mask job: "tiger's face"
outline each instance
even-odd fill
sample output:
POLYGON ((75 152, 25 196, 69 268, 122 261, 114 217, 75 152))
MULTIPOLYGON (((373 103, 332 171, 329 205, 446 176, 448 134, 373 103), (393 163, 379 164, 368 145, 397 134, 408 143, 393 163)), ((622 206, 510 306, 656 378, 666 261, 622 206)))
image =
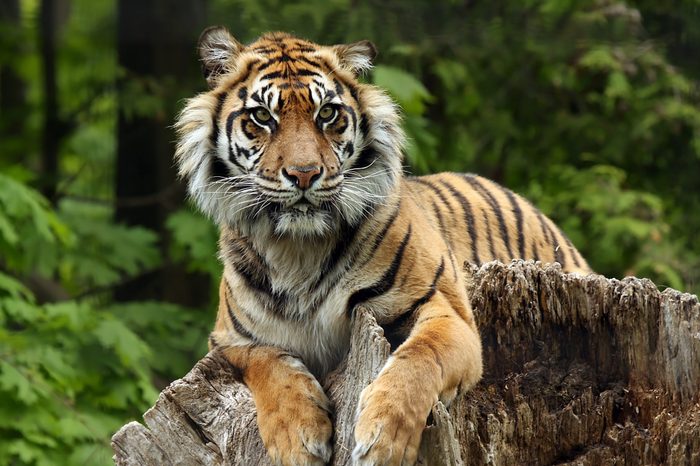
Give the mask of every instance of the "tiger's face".
POLYGON ((356 82, 356 74, 370 67, 375 51, 369 42, 335 46, 321 46, 284 34, 270 34, 247 46, 240 45, 223 27, 206 30, 200 41, 200 55, 210 91, 190 100, 176 124, 179 136, 176 157, 181 175, 189 180, 189 191, 201 209, 219 223, 234 226, 246 234, 270 234, 282 237, 306 238, 333 235, 347 225, 356 225, 392 192, 400 175, 403 136, 394 104, 379 89, 356 82))

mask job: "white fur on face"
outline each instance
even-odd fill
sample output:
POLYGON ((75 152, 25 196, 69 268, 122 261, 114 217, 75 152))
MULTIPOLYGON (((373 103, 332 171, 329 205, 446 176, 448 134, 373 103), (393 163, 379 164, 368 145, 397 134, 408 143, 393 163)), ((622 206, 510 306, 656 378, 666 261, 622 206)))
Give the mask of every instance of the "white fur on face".
MULTIPOLYGON (((189 192, 199 208, 219 225, 228 225, 247 231, 264 229, 276 236, 298 238, 321 237, 334 234, 341 223, 356 225, 372 212, 372 206, 383 204, 400 179, 404 138, 396 105, 381 91, 369 85, 358 85, 360 106, 355 124, 348 124, 344 132, 333 139, 331 145, 339 160, 341 176, 321 183, 302 193, 280 174, 276 174, 276 181, 259 177, 257 167, 264 154, 267 139, 263 137, 252 139, 246 136, 238 120, 227 121, 229 115, 223 114, 214 122, 213 115, 223 102, 215 96, 215 92, 200 95, 190 100, 176 123, 179 138, 176 154, 180 175, 189 180, 189 192), (211 176, 215 165, 225 168, 224 176, 211 176), (360 113, 367 118, 366 135, 360 128, 360 113), (372 151, 373 155, 366 162, 359 162, 364 151, 372 151), (306 202, 299 203, 303 195, 306 202)), ((279 123, 276 106, 280 90, 266 83, 255 81, 243 100, 236 99, 232 112, 241 112, 256 106, 264 106, 279 123)), ((333 83, 327 76, 318 81, 311 81, 309 89, 317 111, 326 103, 345 104, 337 94, 326 99, 324 89, 332 89, 333 83)), ((226 99, 235 100, 229 94, 226 99)))

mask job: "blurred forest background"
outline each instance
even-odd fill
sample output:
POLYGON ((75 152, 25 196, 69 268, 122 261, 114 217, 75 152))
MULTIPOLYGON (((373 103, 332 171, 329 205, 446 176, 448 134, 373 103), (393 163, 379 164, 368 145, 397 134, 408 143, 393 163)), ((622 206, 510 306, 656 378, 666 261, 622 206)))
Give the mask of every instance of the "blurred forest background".
POLYGON ((269 30, 286 30, 324 44, 370 39, 380 48, 376 69, 365 78, 388 89, 405 110, 405 126, 411 139, 406 168, 415 173, 451 170, 481 173, 527 196, 561 225, 597 271, 615 278, 630 274, 652 278, 660 286, 700 292, 700 120, 700 2, 692 0, 670 2, 594 0, 453 0, 435 1, 317 0, 302 2, 275 0, 0 0, 0 432, 0 465, 111 464, 109 438, 116 429, 151 406, 162 386, 184 374, 206 351, 206 335, 214 322, 219 265, 216 258, 216 229, 184 203, 184 188, 174 177, 172 123, 185 98, 205 89, 194 48, 199 34, 209 24, 224 24, 243 42, 269 30))

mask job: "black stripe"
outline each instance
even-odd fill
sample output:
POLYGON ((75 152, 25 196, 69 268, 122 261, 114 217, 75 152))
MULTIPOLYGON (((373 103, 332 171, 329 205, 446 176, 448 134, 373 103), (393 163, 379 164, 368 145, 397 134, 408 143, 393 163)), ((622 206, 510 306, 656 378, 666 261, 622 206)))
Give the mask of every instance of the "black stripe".
POLYGON ((353 156, 355 152, 354 144, 351 142, 347 142, 345 146, 343 147, 342 154, 343 155, 345 159, 347 159, 353 156))
POLYGON ((246 173, 247 169, 238 161, 238 155, 234 151, 233 145, 231 144, 229 139, 229 160, 233 163, 240 169, 242 173, 246 173))
POLYGON ((227 93, 222 93, 217 96, 217 102, 214 113, 212 117, 212 130, 210 136, 210 142, 212 147, 216 148, 219 132, 219 123, 218 123, 224 102, 227 96, 227 93))
POLYGON ((300 56, 294 59, 295 60, 296 60, 304 62, 312 66, 317 67, 321 67, 321 64, 308 58, 303 56, 300 56))
POLYGON ((256 271, 250 261, 244 261, 242 256, 242 260, 234 261, 233 266, 236 271, 244 280, 247 286, 255 290, 270 296, 273 294, 271 284, 267 275, 262 272, 256 271))
POLYGON ((252 50, 255 51, 257 53, 265 55, 272 53, 276 51, 276 49, 272 47, 257 47, 252 50))
POLYGON ((411 178, 410 181, 418 183, 423 185, 431 189, 440 200, 444 206, 450 206, 449 202, 440 189, 431 182, 422 178, 411 178))
POLYGON ((560 230, 560 232, 564 238, 568 246, 575 265, 580 268, 582 266, 581 265, 578 259, 578 252, 576 248, 573 245, 568 237, 560 230))
MULTIPOLYGON (((368 146, 362 150, 353 163, 352 168, 363 169, 368 168, 379 156, 379 152, 372 146, 368 146)), ((352 172, 347 176, 352 178, 352 172)))
POLYGON ((344 90, 339 80, 334 78, 333 80, 335 87, 336 93, 340 96, 342 96, 344 94, 344 90))
POLYGON ((224 161, 216 155, 212 154, 212 158, 210 166, 210 178, 215 179, 222 179, 227 178, 231 175, 228 167, 224 161))
POLYGON ((226 125, 226 131, 230 138, 230 136, 231 132, 234 119, 235 119, 246 112, 245 108, 236 111, 232 111, 227 118, 226 125))
POLYGON ((262 294, 269 299, 269 309, 276 315, 285 319, 291 318, 287 313, 285 304, 288 300, 288 296, 284 293, 274 292, 272 286, 270 279, 266 271, 264 260, 252 247, 243 245, 236 241, 231 241, 224 244, 230 254, 234 254, 239 257, 232 261, 233 268, 245 282, 247 286, 253 290, 262 294), (255 264, 256 260, 259 264, 255 264))
POLYGON ((228 254, 237 256, 235 260, 231 261, 234 268, 250 288, 268 295, 272 296, 272 287, 263 260, 252 248, 241 243, 241 241, 234 240, 222 243, 222 247, 226 247, 228 254))
POLYGON ((282 72, 278 71, 274 71, 266 74, 261 77, 260 76, 260 80, 269 80, 278 78, 282 76, 282 72))
POLYGON ((465 222, 467 226, 468 233, 471 241, 472 259, 475 264, 480 264, 481 262, 477 250, 478 235, 475 226, 474 218, 471 205, 464 195, 460 192, 451 184, 444 180, 440 180, 440 183, 447 188, 451 195, 457 199, 461 205, 465 222))
POLYGON ((490 206, 496 216, 499 223, 500 233, 508 253, 508 259, 511 259, 515 257, 511 248, 508 230, 500 205, 493 195, 472 175, 463 175, 463 178, 472 186, 474 190, 478 192, 490 206))
POLYGON ((393 225, 400 212, 401 208, 401 200, 399 200, 399 203, 389 219, 380 232, 375 236, 372 247, 370 253, 372 257, 380 246, 387 234, 389 230, 393 225))
POLYGON ((251 60, 246 64, 246 68, 244 72, 240 77, 240 78, 228 84, 226 90, 230 91, 240 84, 242 82, 246 81, 249 77, 250 73, 252 69, 260 60, 251 60))
POLYGON ((553 248, 555 258, 555 262, 559 262, 563 266, 565 265, 565 261, 563 256, 561 252, 561 246, 557 242, 558 240, 555 235, 554 231, 551 229, 542 213, 538 210, 536 210, 536 213, 541 226, 543 232, 547 241, 553 248))
POLYGON ((493 259, 499 259, 496 253, 493 240, 493 236, 491 231, 491 227, 488 215, 487 215, 486 211, 482 211, 484 221, 486 225, 486 236, 488 241, 489 249, 493 259))
POLYGON ((518 204, 516 197, 512 191, 504 187, 500 186, 502 190, 506 195, 511 203, 512 209, 516 217, 516 226, 518 233, 518 246, 520 257, 518 257, 525 260, 525 243, 523 227, 523 214, 521 209, 518 204))
POLYGON ((240 163, 238 160, 238 154, 234 152, 232 141, 232 127, 234 119, 236 118, 245 112, 245 108, 240 110, 231 112, 227 118, 226 127, 228 142, 229 161, 230 161, 234 164, 240 169, 242 173, 246 173, 248 171, 240 163))
POLYGON ((238 95, 239 99, 245 101, 247 97, 248 91, 246 87, 244 86, 243 85, 239 91, 238 90, 238 95))
POLYGON ((274 64, 279 62, 279 59, 275 58, 273 58, 263 63, 258 67, 256 71, 258 72, 262 72, 263 71, 274 64))
POLYGON ((431 205, 434 213, 438 221, 439 227, 440 230, 443 235, 443 236, 448 234, 447 231, 444 221, 443 217, 438 206, 436 205, 434 201, 431 201, 431 205))
POLYGON ((549 236, 548 231, 549 230, 545 222, 543 214, 539 211, 540 210, 535 209, 535 212, 541 228, 542 233, 544 237, 546 243, 551 243, 552 242, 549 236))
POLYGON ((396 279, 397 273, 403 259, 405 250, 411 236, 412 227, 410 224, 406 233, 390 265, 381 278, 376 283, 369 287, 361 289, 353 293, 350 297, 347 305, 346 312, 351 318, 356 306, 366 301, 384 294, 392 288, 396 279))
POLYGON ((536 238, 534 236, 532 239, 532 244, 533 258, 535 261, 539 261, 539 255, 536 242, 536 238))
POLYGON ((347 86, 353 99, 359 104, 360 102, 357 88, 354 84, 346 82, 343 83, 347 86))
POLYGON ((293 52, 312 53, 317 51, 317 49, 316 48, 309 46, 296 46, 298 47, 293 47, 287 50, 291 51, 289 52, 293 52))
POLYGON ((238 157, 242 156, 247 159, 249 159, 251 155, 251 154, 249 150, 242 147, 237 144, 234 144, 235 151, 236 157, 238 157))
POLYGON ((322 76, 319 73, 312 70, 304 69, 298 69, 293 73, 297 76, 314 76, 318 77, 322 76))
POLYGON ((235 316, 231 307, 227 301, 227 310, 229 317, 231 320, 235 330, 241 335, 250 340, 255 342, 256 340, 254 336, 249 332, 235 316))
POLYGON ((353 124, 353 128, 357 128, 357 116, 355 111, 351 106, 343 104, 342 107, 345 111, 351 115, 352 120, 353 124))
POLYGON ((346 131, 349 126, 349 120, 347 116, 348 115, 342 115, 342 118, 337 120, 334 124, 335 128, 334 127, 334 132, 339 135, 341 135, 346 131))
POLYGON ((215 349, 219 346, 218 345, 213 335, 214 334, 210 334, 208 338, 209 344, 211 348, 211 349, 215 349))
POLYGON ((312 289, 317 289, 320 285, 337 266, 341 259, 345 257, 349 248, 353 243, 360 227, 359 225, 352 226, 347 225, 342 230, 341 237, 322 265, 320 275, 312 289))
MULTIPOLYGON (((366 246, 371 238, 372 246, 367 255, 361 264, 355 267, 357 269, 361 269, 374 258, 374 255, 383 242, 386 237, 388 232, 393 225, 401 210, 401 198, 396 208, 380 232, 374 235, 370 232, 362 237, 359 241, 358 244, 366 246)), ((366 247, 362 249, 366 249, 366 247)))
POLYGON ((362 114, 360 116, 360 124, 359 126, 364 140, 367 140, 369 131, 369 123, 367 118, 366 115, 362 114))
POLYGON ((251 95, 251 99, 260 105, 263 106, 266 104, 263 99, 262 95, 259 91, 251 95))
POLYGON ((402 341, 406 337, 408 332, 403 332, 405 324, 413 319, 417 310, 432 299, 436 292, 437 287, 437 283, 444 272, 445 266, 444 257, 441 257, 441 261, 427 292, 422 296, 416 299, 407 310, 396 318, 391 322, 382 325, 386 336, 391 345, 393 351, 402 341))
POLYGON ((285 101, 282 96, 282 92, 278 93, 277 110, 278 113, 281 112, 282 108, 284 107, 285 101))
POLYGON ((232 323, 234 328, 239 334, 252 341, 255 342, 257 341, 255 337, 251 334, 235 316, 232 308, 229 301, 229 296, 233 295, 232 291, 228 282, 226 282, 226 285, 228 293, 225 293, 226 306, 228 315, 232 323))
MULTIPOLYGON (((431 182, 419 177, 414 177, 409 179, 409 181, 417 183, 427 187, 437 196, 442 204, 447 207, 451 207, 451 205, 440 189, 431 182)), ((436 215, 444 236, 451 238, 451 232, 444 223, 444 219, 441 214, 438 206, 432 201, 431 201, 436 215)))

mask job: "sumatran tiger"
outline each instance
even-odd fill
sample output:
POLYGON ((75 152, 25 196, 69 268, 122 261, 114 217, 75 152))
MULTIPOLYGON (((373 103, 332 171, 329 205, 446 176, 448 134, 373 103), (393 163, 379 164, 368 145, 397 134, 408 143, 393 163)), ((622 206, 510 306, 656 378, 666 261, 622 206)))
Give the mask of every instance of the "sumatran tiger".
POLYGON ((272 462, 284 465, 317 465, 330 461, 332 429, 329 401, 317 379, 332 370, 347 352, 354 309, 360 304, 372 313, 392 344, 393 353, 374 381, 363 390, 357 409, 353 453, 355 465, 414 465, 427 416, 436 400, 447 402, 479 381, 482 374, 481 343, 463 280, 463 264, 518 258, 560 263, 565 271, 589 272, 587 263, 559 229, 527 201, 500 185, 476 175, 449 173, 410 178, 402 174, 404 136, 397 107, 382 89, 358 81, 358 75, 370 68, 376 52, 370 41, 325 47, 284 33, 268 33, 249 45, 242 45, 220 26, 206 30, 200 38, 199 53, 209 90, 189 100, 177 121, 177 166, 195 203, 220 226, 220 257, 224 266, 217 320, 209 341, 211 351, 219 351, 241 374, 255 401, 259 430, 272 462))

